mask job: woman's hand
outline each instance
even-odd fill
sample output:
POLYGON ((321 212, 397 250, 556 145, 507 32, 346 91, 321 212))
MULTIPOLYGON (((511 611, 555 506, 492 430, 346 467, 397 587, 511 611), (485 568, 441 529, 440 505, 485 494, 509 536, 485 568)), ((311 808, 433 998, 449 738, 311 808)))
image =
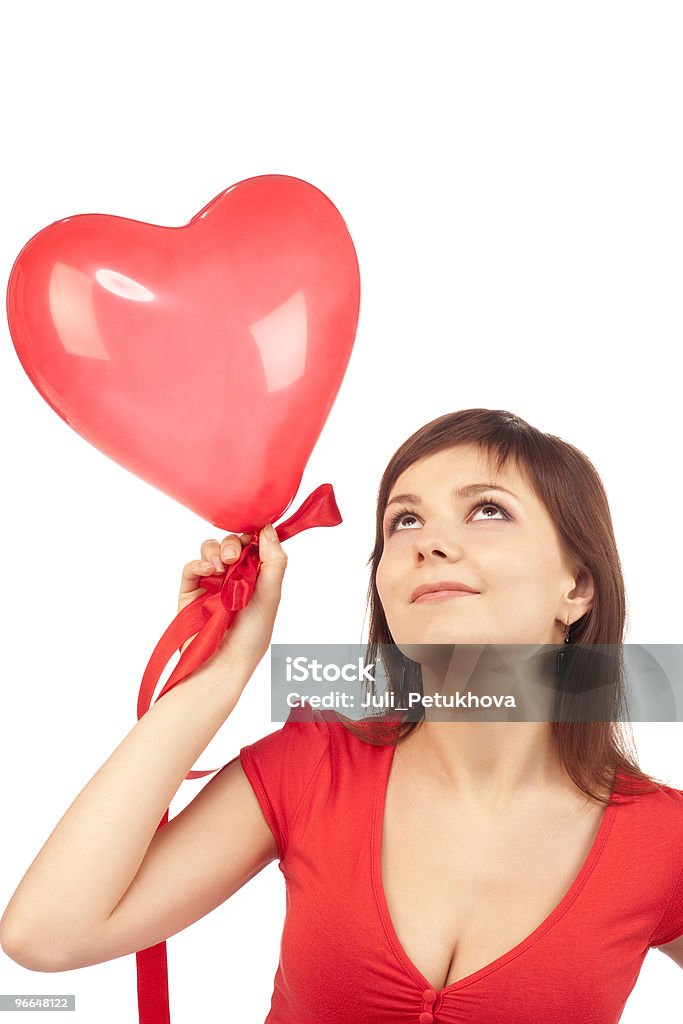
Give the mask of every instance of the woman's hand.
MULTIPOLYGON (((287 563, 287 555, 278 539, 269 540, 265 533, 267 526, 259 533, 259 547, 260 569, 251 598, 245 607, 236 612, 233 620, 212 660, 217 657, 229 662, 249 677, 269 648, 275 619, 281 596, 281 586, 287 563)), ((252 533, 226 535, 220 543, 214 539, 205 541, 201 546, 201 558, 187 563, 183 569, 178 604, 179 612, 206 590, 201 585, 202 578, 210 576, 223 577, 226 565, 236 561, 242 548, 249 543, 252 533)), ((182 650, 192 641, 190 637, 182 650)))

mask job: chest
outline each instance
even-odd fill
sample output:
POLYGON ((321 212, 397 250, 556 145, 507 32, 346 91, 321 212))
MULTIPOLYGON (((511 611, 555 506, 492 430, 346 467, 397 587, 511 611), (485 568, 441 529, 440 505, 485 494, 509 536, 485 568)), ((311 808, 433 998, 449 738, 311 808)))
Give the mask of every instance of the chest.
POLYGON ((406 955, 435 989, 443 988, 494 962, 527 938, 554 911, 573 884, 593 846, 605 809, 602 803, 566 797, 530 803, 496 813, 476 811, 436 791, 434 786, 392 771, 387 784, 381 836, 381 881, 392 926, 406 955))

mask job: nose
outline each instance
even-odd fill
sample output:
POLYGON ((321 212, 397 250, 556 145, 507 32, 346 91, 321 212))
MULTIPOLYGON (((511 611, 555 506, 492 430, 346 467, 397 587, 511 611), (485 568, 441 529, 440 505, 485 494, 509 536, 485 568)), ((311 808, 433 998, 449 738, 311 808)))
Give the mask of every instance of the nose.
POLYGON ((434 524, 415 531, 416 536, 414 545, 418 560, 422 560, 427 558, 448 559, 452 560, 461 558, 463 553, 462 545, 452 531, 441 528, 434 524))

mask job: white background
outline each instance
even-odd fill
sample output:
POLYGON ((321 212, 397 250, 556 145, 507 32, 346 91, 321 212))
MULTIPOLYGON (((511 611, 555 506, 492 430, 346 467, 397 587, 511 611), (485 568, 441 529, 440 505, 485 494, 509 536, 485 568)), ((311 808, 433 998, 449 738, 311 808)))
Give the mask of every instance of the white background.
MULTIPOLYGON (((92 3, 21 1, 0 14, 0 75, 4 145, 0 261, 5 287, 13 261, 28 238, 53 221, 78 213, 106 213, 179 227, 232 183, 257 174, 285 173, 306 179, 325 192, 342 212, 358 249, 363 299, 356 344, 342 389, 308 465, 292 511, 320 482, 331 481, 345 522, 334 529, 308 530, 286 543, 290 559, 273 642, 358 642, 361 636, 376 491, 385 463, 407 435, 439 414, 473 406, 507 409, 578 446, 594 461, 608 492, 628 589, 631 643, 680 643, 680 374, 683 208, 681 10, 677 3, 358 3, 92 3)), ((175 610, 180 571, 215 529, 92 448, 55 415, 22 372, 5 323, 0 354, 2 454, 2 704, 0 756, 3 834, 0 903, 4 908, 23 873, 72 800, 133 726, 138 688, 148 657, 175 610)), ((274 862, 222 907, 168 941, 172 1024, 212 1020, 262 1024, 268 1010, 285 906, 283 879, 274 862)), ((65 974, 30 973, 0 952, 0 992, 77 993, 77 1022, 137 1022, 135 955, 65 974)), ((269 720, 269 665, 265 658, 233 714, 195 767, 220 767, 245 744, 277 728, 269 720)), ((683 986, 681 970, 660 952, 650 952, 622 1018, 623 1023, 677 1021, 683 986)), ((642 767, 683 788, 683 724, 634 725, 642 767)), ((170 809, 175 815, 207 780, 184 782, 170 809)), ((229 413, 229 394, 212 396, 229 413)))

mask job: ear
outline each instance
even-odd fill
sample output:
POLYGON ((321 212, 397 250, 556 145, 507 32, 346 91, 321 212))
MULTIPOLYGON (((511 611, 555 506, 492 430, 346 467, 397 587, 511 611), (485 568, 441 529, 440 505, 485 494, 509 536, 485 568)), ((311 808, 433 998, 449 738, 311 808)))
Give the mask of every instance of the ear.
POLYGON ((586 567, 581 567, 574 579, 572 587, 565 593, 564 609, 564 622, 568 617, 571 624, 586 614, 592 608, 595 594, 595 583, 592 575, 586 567))

